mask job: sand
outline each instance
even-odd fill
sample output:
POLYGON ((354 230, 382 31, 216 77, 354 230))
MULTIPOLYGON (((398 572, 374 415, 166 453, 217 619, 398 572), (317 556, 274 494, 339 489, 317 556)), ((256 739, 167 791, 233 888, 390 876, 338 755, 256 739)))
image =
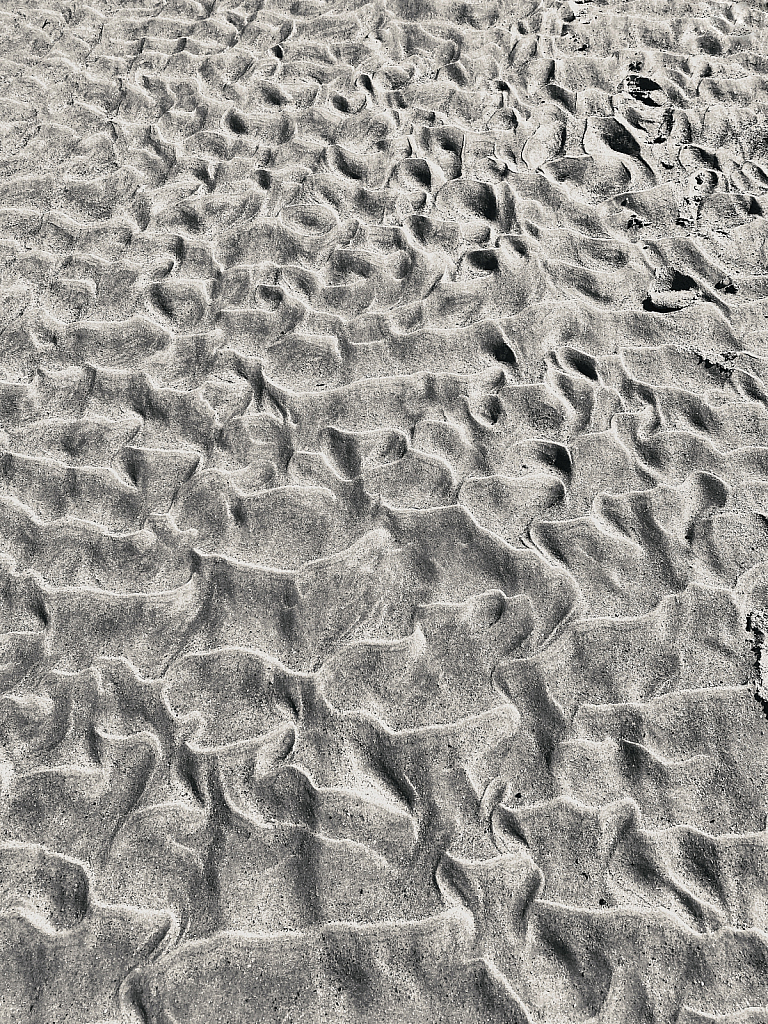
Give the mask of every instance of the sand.
POLYGON ((172 0, 152 6, 26 1, 0 13, 0 1024, 759 1024, 768 1018, 768 28, 763 2, 351 0, 172 0))

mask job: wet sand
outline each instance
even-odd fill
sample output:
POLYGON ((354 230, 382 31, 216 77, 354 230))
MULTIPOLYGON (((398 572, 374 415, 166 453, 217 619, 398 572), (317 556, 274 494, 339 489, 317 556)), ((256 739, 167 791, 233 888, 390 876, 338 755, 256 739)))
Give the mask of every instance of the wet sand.
POLYGON ((768 180, 768 13, 762 2, 361 2, 175 0, 153 7, 75 2, 0 11, 0 806, 0 1022, 10 1024, 481 1024, 764 1024, 768 1019, 768 180))

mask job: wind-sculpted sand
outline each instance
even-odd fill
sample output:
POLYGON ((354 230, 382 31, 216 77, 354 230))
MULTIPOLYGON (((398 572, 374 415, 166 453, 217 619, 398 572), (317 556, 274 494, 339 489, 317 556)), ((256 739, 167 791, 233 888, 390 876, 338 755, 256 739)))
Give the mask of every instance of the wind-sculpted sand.
POLYGON ((768 223, 768 14, 764 3, 393 0, 171 1, 152 7, 56 0, 3 7, 0 76, 0 1024, 474 1024, 766 1024, 768 1009, 768 223))

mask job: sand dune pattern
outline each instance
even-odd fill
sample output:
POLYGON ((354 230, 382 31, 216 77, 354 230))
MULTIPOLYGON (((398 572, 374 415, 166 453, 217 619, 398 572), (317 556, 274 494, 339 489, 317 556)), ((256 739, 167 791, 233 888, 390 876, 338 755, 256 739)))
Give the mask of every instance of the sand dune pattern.
POLYGON ((768 10, 760 1, 278 0, 170 0, 155 6, 54 0, 3 7, 0 95, 0 1020, 6 1024, 191 1024, 432 1022, 534 1024, 766 1024, 768 1016, 768 385, 768 10))

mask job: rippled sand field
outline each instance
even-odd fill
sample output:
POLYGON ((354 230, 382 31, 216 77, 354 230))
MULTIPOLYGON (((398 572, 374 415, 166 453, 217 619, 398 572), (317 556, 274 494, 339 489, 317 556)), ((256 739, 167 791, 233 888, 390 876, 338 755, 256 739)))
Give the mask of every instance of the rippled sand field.
POLYGON ((354 0, 173 0, 157 4, 28 2, 0 13, 0 1024, 765 1024, 768 1020, 768 235, 768 7, 764 2, 354 0))

